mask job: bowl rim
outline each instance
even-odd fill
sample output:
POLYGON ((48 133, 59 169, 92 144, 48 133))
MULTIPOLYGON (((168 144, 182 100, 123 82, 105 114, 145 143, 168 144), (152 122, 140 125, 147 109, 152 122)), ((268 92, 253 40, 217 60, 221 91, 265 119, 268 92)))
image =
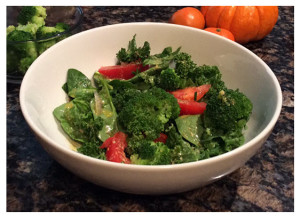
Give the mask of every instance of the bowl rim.
POLYGON ((186 29, 190 31, 196 31, 202 34, 206 34, 224 41, 226 41, 253 56, 260 64, 264 66, 273 82, 275 86, 277 101, 276 108, 273 115, 270 120, 270 121, 262 131, 248 142, 228 152, 206 159, 185 163, 161 165, 149 165, 127 164, 112 162, 91 157, 72 150, 63 146, 61 146, 44 133, 35 125, 28 112, 25 106, 25 93, 28 75, 30 75, 30 70, 34 67, 37 62, 35 61, 28 69, 29 74, 26 74, 21 84, 19 97, 21 110, 26 121, 33 131, 47 143, 53 147, 58 151, 65 154, 74 159, 82 160, 87 163, 93 163, 96 165, 104 166, 112 168, 121 168, 124 170, 138 170, 154 172, 158 169, 160 170, 169 169, 184 169, 186 168, 204 165, 209 165, 217 161, 225 160, 237 154, 241 153, 245 150, 257 144, 265 138, 272 130, 277 122, 278 118, 279 118, 282 106, 282 93, 280 85, 277 78, 274 73, 266 63, 254 53, 245 47, 224 37, 202 30, 191 27, 168 23, 150 22, 131 22, 129 23, 122 23, 103 26, 94 28, 75 34, 63 41, 59 42, 50 48, 38 57, 39 59, 47 55, 47 53, 67 40, 79 37, 85 34, 90 34, 95 31, 99 31, 99 29, 116 28, 119 26, 144 25, 151 25, 155 26, 159 25, 166 26, 176 26, 176 28, 186 29))
MULTIPOLYGON (((79 15, 79 20, 72 26, 68 30, 61 32, 58 33, 52 36, 44 38, 39 39, 35 39, 23 41, 12 41, 6 40, 8 46, 9 45, 18 44, 32 42, 41 42, 46 41, 57 38, 58 37, 63 36, 63 35, 73 31, 75 29, 82 23, 84 13, 83 12, 82 8, 79 6, 74 6, 77 11, 78 11, 80 16, 79 15)), ((56 6, 59 7, 61 6, 56 6)))

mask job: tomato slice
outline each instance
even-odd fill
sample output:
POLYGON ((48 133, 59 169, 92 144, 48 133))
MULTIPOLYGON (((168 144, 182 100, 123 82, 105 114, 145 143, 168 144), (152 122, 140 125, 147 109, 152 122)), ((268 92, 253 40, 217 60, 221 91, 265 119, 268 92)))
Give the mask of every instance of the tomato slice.
POLYGON ((168 137, 166 134, 162 133, 160 133, 160 135, 156 140, 155 138, 154 142, 161 142, 165 144, 168 137))
POLYGON ((196 101, 200 100, 209 90, 211 86, 210 84, 207 84, 196 87, 189 87, 170 92, 172 94, 173 94, 176 99, 187 100, 195 100, 195 93, 197 93, 197 96, 196 101))
POLYGON ((120 163, 125 163, 129 164, 131 162, 130 161, 126 156, 124 151, 127 146, 127 142, 126 141, 127 135, 122 132, 119 132, 114 135, 114 136, 107 139, 100 147, 101 149, 106 148, 106 158, 108 161, 120 163))
POLYGON ((137 71, 141 72, 146 70, 150 67, 148 66, 143 66, 143 64, 126 64, 124 65, 105 66, 104 66, 99 69, 98 72, 110 79, 122 79, 127 80, 135 76, 135 75, 132 73, 137 71))
POLYGON ((199 102, 191 100, 183 100, 177 99, 179 105, 181 110, 180 113, 180 115, 194 115, 203 114, 206 108, 206 105, 208 105, 204 102, 199 102))

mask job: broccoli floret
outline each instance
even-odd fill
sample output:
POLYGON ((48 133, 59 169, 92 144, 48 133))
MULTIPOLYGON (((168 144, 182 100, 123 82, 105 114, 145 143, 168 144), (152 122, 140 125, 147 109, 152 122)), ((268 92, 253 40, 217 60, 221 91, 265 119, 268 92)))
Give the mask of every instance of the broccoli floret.
POLYGON ((56 44, 56 40, 54 39, 50 40, 47 40, 39 42, 37 42, 37 49, 39 54, 41 54, 49 48, 55 44, 56 44))
POLYGON ((14 70, 18 69, 20 72, 25 73, 32 62, 36 59, 38 55, 35 42, 31 41, 28 41, 33 39, 33 35, 31 33, 19 30, 14 30, 7 35, 7 40, 10 41, 27 41, 29 42, 25 42, 14 44, 8 44, 7 49, 7 69, 14 70))
POLYGON ((222 82, 222 77, 221 72, 220 72, 218 67, 217 66, 213 66, 203 65, 195 68, 189 75, 189 77, 193 80, 196 85, 197 86, 205 84, 210 84, 211 86, 211 90, 215 90, 219 91, 225 88, 225 85, 223 81, 222 82))
MULTIPOLYGON (((31 41, 29 41, 27 40, 31 40, 33 39, 33 35, 31 33, 19 30, 14 30, 7 35, 7 40, 10 41, 28 41, 23 43, 14 44, 13 49, 18 53, 20 57, 25 57, 29 56, 33 58, 35 58, 37 57, 37 53, 35 43, 31 41)), ((10 49, 12 48, 11 46, 10 49)))
POLYGON ((129 82, 122 80, 113 80, 109 83, 112 87, 112 88, 110 92, 112 99, 114 105, 117 111, 117 113, 119 113, 127 103, 128 101, 137 95, 141 93, 141 91, 137 89, 135 85, 129 82))
POLYGON ((36 33, 36 38, 39 39, 43 39, 51 37, 56 35, 69 29, 69 26, 67 24, 61 23, 57 23, 55 27, 51 26, 43 26, 39 27, 36 33))
POLYGON ((203 141, 203 150, 201 150, 199 156, 199 160, 201 160, 216 156, 217 156, 226 152, 224 146, 224 142, 221 137, 215 137, 213 138, 212 138, 207 141, 203 141))
POLYGON ((129 40, 128 48, 127 49, 123 48, 122 47, 116 55, 119 63, 126 62, 124 63, 137 62, 141 62, 150 56, 150 45, 146 40, 144 43, 143 47, 137 47, 135 38, 136 36, 135 34, 130 42, 129 40))
MULTIPOLYGON (((64 25, 63 23, 58 23, 55 27, 47 26, 43 26, 39 27, 36 33, 36 38, 38 39, 42 39, 49 38, 58 34, 65 31, 66 29, 63 28, 68 28, 68 25, 64 25)), ((64 38, 58 37, 60 38, 51 39, 40 41, 38 42, 37 46, 39 54, 43 53, 46 50, 55 44, 59 41, 63 39, 64 38)))
POLYGON ((210 84, 212 87, 212 89, 220 90, 226 87, 221 78, 222 76, 217 66, 206 66, 208 65, 199 66, 194 62, 189 54, 182 52, 180 52, 173 57, 173 61, 175 65, 175 72, 169 68, 164 71, 163 70, 159 76, 156 76, 156 85, 164 89, 169 90, 174 90, 192 86, 199 86, 205 84, 210 84))
POLYGON ((35 38, 38 27, 36 24, 30 23, 29 24, 23 25, 18 25, 16 28, 16 30, 18 30, 30 33, 33 37, 34 40, 35 38))
POLYGON ((215 91, 211 91, 210 97, 207 102, 206 110, 204 114, 205 122, 206 126, 227 131, 240 127, 245 125, 249 118, 252 111, 252 104, 250 100, 242 93, 237 90, 228 89, 224 89, 219 92, 215 91))
MULTIPOLYGON (((59 33, 57 29, 54 27, 46 26, 42 26, 40 27, 39 27, 36 33, 36 38, 39 39, 43 39, 51 37, 59 33)), ((37 44, 37 49, 39 54, 41 54, 46 50, 55 44, 56 44, 56 39, 47 39, 49 40, 38 41, 37 44)))
POLYGON ((19 30, 14 30, 7 35, 7 40, 10 41, 29 41, 23 43, 19 43, 14 45, 14 50, 18 53, 20 57, 25 57, 29 56, 33 58, 35 58, 37 57, 37 53, 35 43, 31 41, 30 41, 27 40, 32 40, 33 38, 32 34, 31 33, 19 30))
POLYGON ((180 112, 180 108, 174 96, 168 93, 162 89, 154 87, 131 98, 123 108, 119 114, 119 123, 124 127, 128 134, 136 136, 146 136, 147 139, 152 140, 156 139, 159 135, 164 129, 164 125, 171 119, 177 118, 180 112))
POLYGON ((9 25, 6 29, 6 33, 7 35, 11 32, 15 30, 17 28, 13 25, 9 25))
POLYGON ((37 57, 29 57, 31 56, 23 58, 20 60, 19 67, 19 69, 20 71, 25 73, 30 66, 34 61, 36 58, 37 57))
POLYGON ((105 150, 100 148, 99 145, 101 145, 100 141, 96 142, 91 142, 87 141, 89 142, 84 142, 77 150, 78 152, 88 156, 93 157, 99 159, 106 160, 105 151, 105 150))
POLYGON ((130 159, 132 164, 146 165, 158 165, 171 164, 171 151, 164 143, 160 142, 156 142, 146 140, 142 140, 136 146, 135 153, 130 156, 130 159))
POLYGON ((26 57, 29 57, 35 59, 37 58, 38 54, 37 55, 36 45, 35 43, 30 41, 30 42, 25 43, 26 45, 25 47, 24 45, 24 50, 26 53, 26 57))
POLYGON ((157 77, 157 82, 156 82, 159 87, 165 90, 172 91, 173 91, 181 87, 181 81, 180 77, 176 74, 175 70, 171 68, 167 68, 167 69, 161 71, 161 73, 159 77, 157 77))
POLYGON ((219 70, 216 66, 206 66, 208 65, 199 66, 192 60, 190 55, 184 52, 180 52, 180 47, 174 52, 172 52, 172 47, 168 47, 163 50, 163 52, 152 56, 144 60, 143 64, 151 67, 147 70, 138 74, 129 81, 135 82, 139 79, 141 79, 146 83, 152 86, 156 86, 161 88, 165 90, 171 91, 188 87, 195 86, 199 86, 205 84, 211 84, 212 89, 220 90, 226 87, 221 79, 221 74, 219 70))
POLYGON ((187 78, 190 73, 191 71, 192 73, 197 66, 193 61, 191 57, 192 56, 186 53, 182 52, 177 55, 176 56, 174 60, 175 64, 175 70, 178 75, 182 78, 187 78))
POLYGON ((59 33, 58 29, 56 27, 48 26, 42 26, 40 27, 39 27, 36 33, 36 38, 39 39, 43 39, 51 37, 57 34, 58 33, 59 33))
POLYGON ((31 40, 48 38, 69 29, 69 26, 63 23, 57 23, 55 27, 49 27, 45 26, 46 8, 39 6, 23 6, 18 16, 18 26, 11 25, 7 27, 7 41, 30 41, 25 43, 9 44, 7 47, 7 67, 8 71, 14 71, 18 69, 20 72, 25 73, 30 65, 37 57, 40 54, 60 40, 64 39, 61 37, 54 39, 35 42, 31 40))
POLYGON ((18 23, 24 25, 25 25, 28 23, 33 23, 39 25, 37 26, 41 26, 45 25, 45 20, 47 15, 46 12, 46 8, 45 8, 41 6, 23 6, 18 16, 18 23))
POLYGON ((22 41, 33 40, 34 38, 34 37, 31 33, 19 30, 16 30, 16 29, 12 31, 7 35, 7 40, 10 41, 22 41))

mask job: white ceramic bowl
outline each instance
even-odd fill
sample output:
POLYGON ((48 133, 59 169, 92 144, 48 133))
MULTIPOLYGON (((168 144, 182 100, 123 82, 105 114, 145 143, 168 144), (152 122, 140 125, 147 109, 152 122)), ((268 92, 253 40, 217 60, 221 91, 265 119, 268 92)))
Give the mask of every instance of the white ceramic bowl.
POLYGON ((20 93, 20 102, 22 111, 26 120, 46 151, 59 163, 75 174, 93 183, 116 190, 130 193, 143 194, 161 194, 176 193, 194 189, 212 182, 232 172, 243 165, 249 159, 253 156, 269 136, 279 116, 282 103, 282 95, 279 83, 270 68, 257 56, 242 46, 224 38, 201 30, 178 25, 159 23, 127 23, 95 28, 72 36, 58 43, 45 52, 31 65, 22 82, 20 93), (223 78, 228 87, 233 89, 238 88, 250 98, 254 106, 252 115, 246 133, 246 144, 230 152, 205 160, 183 164, 154 166, 145 166, 122 164, 95 159, 81 154, 71 150, 70 144, 62 130, 52 114, 54 108, 66 101, 66 96, 61 88, 66 80, 66 73, 69 68, 76 68, 91 78, 94 72, 102 65, 115 65, 115 56, 120 47, 126 47, 135 33, 138 46, 147 40, 150 44, 152 53, 161 52, 164 47, 171 46, 175 48, 181 46, 182 50, 191 54, 194 61, 200 64, 217 65, 223 74, 223 78))

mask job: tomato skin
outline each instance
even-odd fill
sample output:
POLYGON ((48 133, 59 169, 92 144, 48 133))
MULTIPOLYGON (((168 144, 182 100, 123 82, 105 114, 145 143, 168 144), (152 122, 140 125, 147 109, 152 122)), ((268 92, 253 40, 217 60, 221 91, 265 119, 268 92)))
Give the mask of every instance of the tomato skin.
POLYGON ((107 140, 99 147, 103 149, 106 148, 106 158, 108 161, 120 163, 124 163, 128 164, 131 162, 130 161, 126 156, 124 151, 127 146, 127 142, 126 141, 127 135, 122 132, 118 132, 113 136, 107 139, 107 140))
POLYGON ((160 133, 160 135, 156 140, 155 138, 154 142, 161 142, 165 144, 168 137, 166 134, 162 133, 160 133))
POLYGON ((235 41, 234 35, 228 30, 221 28, 210 27, 203 30, 222 36, 229 39, 233 41, 235 41))
POLYGON ((205 25, 205 21, 204 17, 201 12, 197 9, 192 7, 185 7, 175 12, 171 17, 169 22, 175 24, 183 25, 197 28, 202 29, 204 29, 205 25))
POLYGON ((105 66, 104 66, 99 69, 98 72, 105 76, 106 78, 113 79, 120 79, 127 80, 135 76, 133 73, 134 72, 138 71, 137 70, 141 72, 144 71, 150 67, 146 66, 143 66, 143 64, 126 64, 124 65, 105 66))
POLYGON ((197 93, 197 97, 196 101, 200 100, 209 90, 211 86, 210 84, 206 84, 196 87, 189 87, 170 92, 170 93, 174 95, 175 98, 183 100, 194 100, 195 96, 195 93, 197 93))
POLYGON ((206 104, 207 105, 205 102, 200 102, 188 100, 183 100, 177 99, 179 105, 181 110, 180 113, 180 115, 194 115, 203 114, 206 108, 206 104))
POLYGON ((198 101, 208 92, 211 86, 210 84, 206 84, 196 87, 189 87, 170 92, 169 93, 173 95, 176 98, 181 110, 179 115, 195 115, 204 113, 204 112, 206 108, 206 103, 204 102, 196 102, 198 101), (197 98, 195 101, 195 93, 197 93, 197 98))

